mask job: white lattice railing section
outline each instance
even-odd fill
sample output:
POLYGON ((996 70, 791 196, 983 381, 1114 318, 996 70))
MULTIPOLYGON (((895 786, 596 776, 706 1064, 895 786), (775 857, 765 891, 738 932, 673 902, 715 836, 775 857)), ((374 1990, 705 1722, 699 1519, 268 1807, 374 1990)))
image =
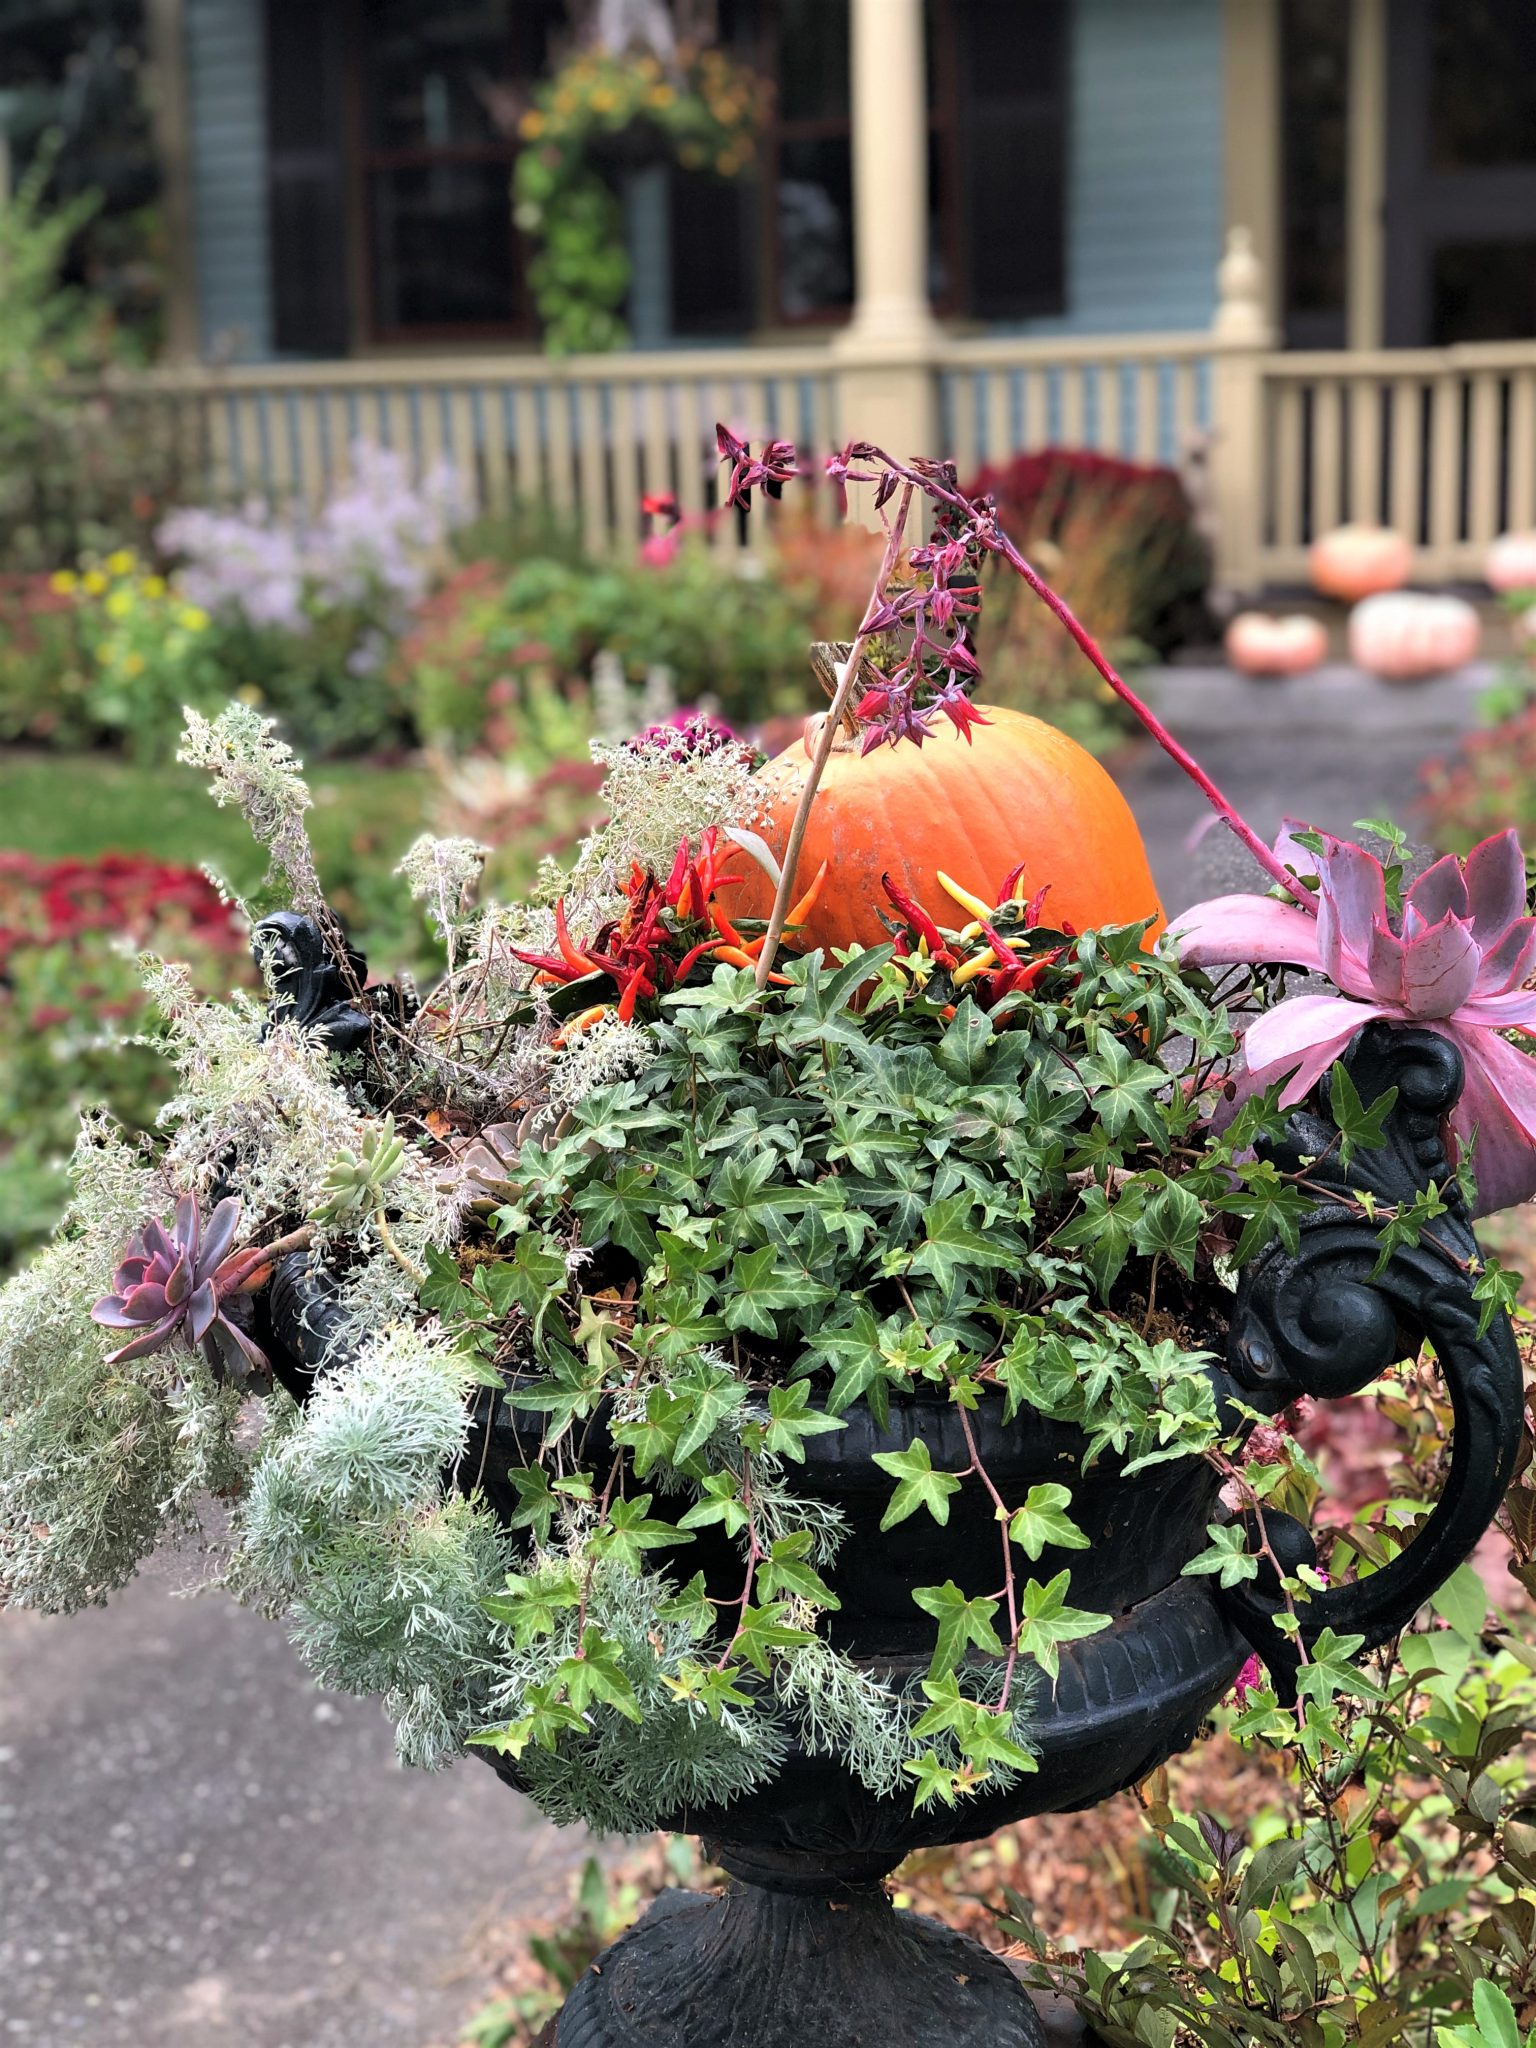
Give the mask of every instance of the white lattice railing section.
POLYGON ((1024 451, 1050 446, 1086 449, 1148 463, 1180 466, 1211 424, 1210 339, 1206 334, 1037 340, 958 342, 948 349, 938 372, 942 443, 965 475, 1024 451))
POLYGON ((1314 536, 1346 519, 1389 524, 1417 545, 1419 576, 1438 580, 1479 576, 1486 545, 1502 531, 1536 525, 1536 340, 1419 351, 1274 354, 1263 364, 1263 567, 1270 580, 1297 580, 1305 573, 1305 547, 1314 536))
POLYGON ((642 496, 672 492, 685 513, 702 514, 718 501, 717 418, 754 438, 776 434, 822 450, 835 445, 834 388, 825 350, 610 355, 594 358, 491 357, 282 365, 149 373, 117 385, 118 404, 161 407, 212 496, 314 501, 346 470, 350 445, 360 438, 407 453, 418 474, 446 457, 484 511, 496 513, 518 501, 541 502, 579 524, 591 549, 630 548, 640 539, 642 496))

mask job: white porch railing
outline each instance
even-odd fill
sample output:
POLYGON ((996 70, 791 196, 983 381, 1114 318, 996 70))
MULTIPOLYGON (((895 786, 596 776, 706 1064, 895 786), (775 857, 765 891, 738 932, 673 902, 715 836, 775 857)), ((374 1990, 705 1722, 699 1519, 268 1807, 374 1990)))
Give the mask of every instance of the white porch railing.
POLYGON ((494 514, 516 501, 541 502, 580 524, 587 544, 596 551, 639 543, 642 496, 673 493, 685 514, 702 514, 717 503, 716 420, 754 437, 779 436, 825 450, 835 445, 833 378, 825 349, 752 350, 618 354, 558 360, 534 356, 451 357, 160 371, 120 381, 119 403, 162 406, 215 497, 316 501, 347 470, 350 445, 361 438, 406 453, 418 475, 446 457, 479 507, 494 514))
POLYGON ((1536 525, 1536 340, 1421 351, 1279 354, 1266 359, 1262 374, 1265 491, 1262 560, 1270 579, 1297 580, 1304 574, 1306 543, 1344 518, 1389 524, 1416 544, 1418 576, 1430 580, 1478 577, 1488 542, 1505 530, 1536 525))
MULTIPOLYGON (((418 471, 447 456, 487 511, 537 499, 577 521, 593 551, 630 551, 642 536, 641 496, 672 492, 685 513, 700 515, 718 506, 721 476, 713 438, 717 418, 747 437, 783 436, 820 455, 879 416, 895 453, 943 450, 966 476, 1021 451, 1056 444, 1178 466, 1203 453, 1198 495, 1216 547, 1218 578, 1232 590, 1304 580, 1309 540, 1344 518, 1387 521, 1416 542, 1421 580, 1476 577, 1487 542, 1507 528, 1536 524, 1536 341, 1424 351, 1286 354, 1273 348, 1259 309, 1259 273, 1246 239, 1236 231, 1219 271, 1219 305, 1209 332, 1118 337, 946 339, 898 359, 824 346, 619 354, 558 360, 531 356, 447 357, 159 371, 117 381, 119 404, 165 408, 189 469, 215 497, 315 500, 346 468, 350 444, 361 437, 407 452, 418 471)), ((760 545, 765 521, 717 523, 717 546, 760 545)))

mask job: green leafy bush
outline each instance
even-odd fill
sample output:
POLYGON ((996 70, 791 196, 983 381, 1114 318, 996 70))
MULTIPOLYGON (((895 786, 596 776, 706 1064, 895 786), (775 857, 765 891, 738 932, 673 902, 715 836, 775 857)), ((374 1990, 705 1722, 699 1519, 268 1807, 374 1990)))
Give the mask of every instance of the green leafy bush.
POLYGON ((809 684, 806 648, 813 635, 811 602, 805 592, 783 586, 772 574, 750 573, 702 546, 684 545, 669 563, 579 565, 554 559, 531 560, 504 582, 480 564, 463 570, 427 606, 401 657, 414 685, 418 722, 427 737, 460 746, 475 744, 496 706, 498 684, 515 694, 519 678, 532 669, 552 670, 563 680, 581 682, 599 651, 613 652, 636 683, 655 665, 667 666, 680 702, 710 700, 734 723, 744 724, 806 704, 809 684))

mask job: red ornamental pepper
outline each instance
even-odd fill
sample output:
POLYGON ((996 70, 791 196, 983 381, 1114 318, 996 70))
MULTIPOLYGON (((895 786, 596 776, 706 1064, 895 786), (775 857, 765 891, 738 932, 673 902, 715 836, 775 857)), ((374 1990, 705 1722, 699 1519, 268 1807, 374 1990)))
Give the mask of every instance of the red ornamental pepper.
POLYGON ((952 966, 956 964, 956 958, 933 919, 887 873, 881 876, 882 886, 894 908, 928 946, 931 955, 938 964, 952 966))

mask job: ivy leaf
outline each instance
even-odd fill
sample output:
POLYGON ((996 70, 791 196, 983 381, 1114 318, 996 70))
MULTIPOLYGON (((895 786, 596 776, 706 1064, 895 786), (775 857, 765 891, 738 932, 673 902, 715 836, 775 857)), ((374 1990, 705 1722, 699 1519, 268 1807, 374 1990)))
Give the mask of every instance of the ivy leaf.
POLYGON ((786 1620, 788 1610, 782 1601, 775 1601, 765 1607, 748 1605, 744 1608, 739 1629, 732 1648, 743 1656, 765 1677, 769 1676, 772 1656, 776 1651, 804 1647, 816 1641, 814 1633, 793 1625, 786 1620))
POLYGON ((906 1451, 873 1454, 873 1462, 898 1482, 881 1520, 880 1529, 885 1532, 921 1508, 925 1506, 939 1525, 947 1525, 950 1512, 950 1497, 960 1490, 961 1477, 945 1471, 933 1469, 929 1449, 925 1442, 914 1438, 906 1451))
POLYGON ((680 1517, 679 1528, 692 1529, 720 1524, 728 1536, 733 1538, 748 1529, 750 1516, 741 1496, 741 1482, 733 1472, 726 1471, 707 1475, 701 1482, 701 1497, 680 1517))
POLYGON ((842 1603, 807 1561, 815 1540, 812 1531, 802 1530, 772 1542, 768 1555, 758 1565, 757 1582, 765 1594, 797 1597, 823 1609, 838 1610, 842 1603))
POLYGON ((724 1366, 695 1353, 682 1374, 671 1384, 680 1428, 672 1454, 673 1463, 684 1466, 744 1404, 749 1389, 724 1366))
POLYGON ((1031 1562, 1038 1562, 1046 1548, 1079 1549, 1090 1547, 1090 1539, 1066 1513, 1072 1497, 1068 1488, 1055 1482, 1032 1485, 1023 1506, 1012 1515, 1009 1527, 1011 1540, 1021 1545, 1031 1562))
POLYGON ((1104 1036, 1096 1052, 1077 1063, 1080 1074, 1090 1088, 1093 1113, 1112 1137, 1119 1139, 1132 1127, 1159 1147, 1166 1142, 1166 1130, 1157 1099, 1169 1082, 1165 1068, 1135 1060, 1117 1038, 1104 1036))
POLYGON ((903 1763, 903 1770, 915 1779, 914 1810, 920 1809, 936 1800, 951 1808, 956 1804, 959 1790, 959 1774, 941 1762, 934 1750, 929 1749, 920 1756, 903 1763))
POLYGON ((802 1287, 790 1276, 776 1273, 777 1250, 771 1243, 758 1249, 735 1255, 732 1265, 732 1286, 724 1301, 725 1324, 732 1330, 745 1329, 770 1340, 780 1334, 773 1311, 796 1307, 802 1299, 802 1287))
POLYGON ((504 1590, 484 1597, 480 1603, 486 1613, 500 1625, 508 1629, 518 1648, 526 1649, 540 1636, 552 1634, 560 1612, 580 1606, 580 1591, 573 1573, 567 1571, 530 1576, 508 1573, 504 1590))
POLYGON ((1111 1616, 1069 1607, 1065 1602, 1071 1574, 1065 1569, 1044 1586, 1032 1579, 1024 1587, 1020 1602, 1019 1647, 1034 1658, 1044 1673, 1054 1681, 1059 1673, 1059 1647, 1062 1643, 1099 1633, 1110 1625, 1111 1616))
POLYGON ((572 1198, 572 1207, 585 1225, 590 1237, 607 1236, 647 1267, 659 1257, 659 1245, 651 1220, 660 1206, 652 1166, 619 1156, 603 1177, 593 1179, 572 1198))
POLYGON ((1296 1690, 1299 1698, 1312 1700, 1324 1707, 1337 1693, 1346 1692, 1369 1698, 1380 1698, 1380 1688, 1353 1665, 1352 1660, 1365 1645, 1364 1635, 1337 1635, 1330 1626, 1323 1629, 1310 1647, 1308 1661, 1301 1666, 1296 1678, 1296 1690))
POLYGON ((681 1627, 696 1640, 704 1635, 714 1626, 715 1608, 707 1593, 704 1573, 700 1570, 670 1598, 659 1605, 657 1612, 659 1621, 681 1627))
POLYGON ((647 1517, 652 1495, 646 1494, 612 1502, 605 1518, 591 1536, 592 1547, 605 1557, 612 1558, 628 1569, 638 1573, 643 1567, 643 1552, 692 1541, 691 1535, 668 1522, 647 1517))
POLYGON ((1023 1247, 1014 1232, 1005 1230, 983 1231, 971 1228, 968 1221, 976 1205, 974 1194, 963 1191, 931 1204, 924 1212, 925 1239, 910 1259, 910 1272, 932 1277, 945 1292, 952 1288, 957 1274, 972 1266, 988 1269, 1006 1265, 1023 1247))
POLYGON ((1055 1244, 1062 1249, 1078 1250, 1101 1300, 1107 1299, 1132 1248, 1134 1228, 1143 1197, 1139 1186, 1130 1182, 1113 1203, 1105 1189, 1094 1184, 1082 1191, 1080 1212, 1055 1234, 1055 1244))
POLYGON ((769 1418, 764 1430, 764 1448, 772 1453, 786 1456, 796 1462, 804 1462, 804 1439, 846 1427, 843 1420, 808 1409, 809 1387, 802 1381, 788 1386, 774 1386, 768 1392, 769 1418))
POLYGON ((607 1705, 635 1724, 643 1720, 643 1711, 623 1667, 621 1646, 592 1625, 584 1631, 579 1655, 565 1660, 557 1667, 556 1683, 564 1689, 571 1706, 583 1713, 595 1702, 607 1705))
POLYGON ((912 1596, 916 1604, 938 1621, 938 1637, 929 1675, 936 1679, 946 1676, 961 1661, 969 1645, 1000 1656, 1004 1648, 993 1623, 999 1607, 998 1600, 982 1597, 969 1600, 952 1579, 940 1586, 915 1588, 912 1596))
POLYGON ((1385 1122, 1397 1102, 1398 1090, 1396 1086, 1389 1087, 1366 1108, 1362 1102, 1348 1069, 1341 1060, 1333 1067, 1330 1080, 1330 1098, 1332 1117, 1340 1137, 1340 1163, 1347 1167, 1357 1149, 1379 1149, 1386 1141, 1385 1122))
POLYGON ((1176 1181, 1170 1181, 1153 1193, 1132 1227, 1132 1239, 1136 1248, 1146 1256, 1159 1255, 1170 1257, 1186 1274, 1193 1275, 1197 1247, 1203 1220, 1202 1205, 1195 1195, 1176 1181))
POLYGON ((1211 1547, 1190 1560, 1183 1568, 1182 1576, 1219 1575, 1219 1583, 1225 1589, 1258 1577, 1260 1558, 1248 1551, 1246 1532, 1241 1524, 1211 1524, 1206 1531, 1212 1540, 1211 1547))
POLYGON ((478 1313, 473 1292, 463 1279, 456 1260, 449 1253, 429 1246, 424 1254, 427 1277, 418 1288, 418 1298, 425 1310, 438 1313, 445 1320, 478 1313))
POLYGON ((542 1466, 535 1465, 525 1469, 513 1467, 506 1474, 518 1497, 518 1506, 509 1518, 508 1526, 513 1530, 530 1529, 536 1543, 541 1546, 548 1544, 554 1511, 558 1503, 547 1474, 542 1466))

